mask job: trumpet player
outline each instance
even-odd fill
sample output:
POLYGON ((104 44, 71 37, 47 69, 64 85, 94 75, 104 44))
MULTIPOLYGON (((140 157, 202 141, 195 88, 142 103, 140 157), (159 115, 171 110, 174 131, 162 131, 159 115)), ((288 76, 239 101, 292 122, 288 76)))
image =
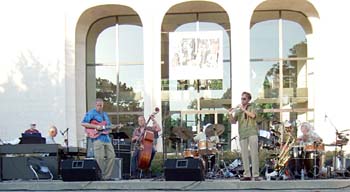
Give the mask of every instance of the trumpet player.
POLYGON ((244 172, 243 178, 240 179, 243 181, 247 181, 251 180, 260 181, 259 174, 259 169, 258 146, 258 130, 256 126, 256 110, 255 105, 250 103, 251 99, 251 94, 247 92, 243 92, 241 95, 241 103, 235 108, 231 108, 229 111, 229 117, 230 123, 235 124, 238 122, 238 129, 239 133, 241 150, 244 172), (252 174, 250 168, 249 156, 251 157, 252 163, 251 161, 252 167, 252 174))

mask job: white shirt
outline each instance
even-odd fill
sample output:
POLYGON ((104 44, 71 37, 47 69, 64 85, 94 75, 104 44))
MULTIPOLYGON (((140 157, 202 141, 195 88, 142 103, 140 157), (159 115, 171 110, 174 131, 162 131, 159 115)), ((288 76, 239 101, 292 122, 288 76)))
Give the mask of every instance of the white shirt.
POLYGON ((47 136, 46 139, 46 144, 56 144, 56 143, 53 137, 49 136, 47 136))

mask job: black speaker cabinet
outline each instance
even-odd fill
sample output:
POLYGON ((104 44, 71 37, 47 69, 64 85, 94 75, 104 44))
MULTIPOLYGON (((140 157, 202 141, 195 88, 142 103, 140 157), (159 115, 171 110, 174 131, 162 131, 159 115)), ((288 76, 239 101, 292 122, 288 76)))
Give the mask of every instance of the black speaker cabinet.
POLYGON ((61 160, 61 172, 62 180, 65 181, 96 181, 101 180, 102 176, 100 168, 97 163, 96 160, 92 159, 78 160, 69 159, 65 160, 61 160))
POLYGON ((54 156, 41 157, 37 156, 30 156, 26 157, 2 157, 2 180, 22 179, 26 180, 29 179, 37 179, 33 170, 38 174, 39 179, 51 179, 51 174, 41 171, 40 167, 47 167, 51 173, 54 179, 58 179, 59 166, 59 162, 58 157, 54 156))
POLYGON ((0 155, 0 183, 2 180, 2 157, 0 155))
POLYGON ((204 167, 202 160, 198 159, 189 158, 185 159, 168 159, 165 161, 164 168, 165 177, 166 181, 204 181, 204 170, 203 165, 204 167))
POLYGON ((130 178, 131 170, 131 153, 129 152, 125 152, 115 151, 116 158, 121 158, 122 160, 122 177, 123 179, 127 179, 130 178))

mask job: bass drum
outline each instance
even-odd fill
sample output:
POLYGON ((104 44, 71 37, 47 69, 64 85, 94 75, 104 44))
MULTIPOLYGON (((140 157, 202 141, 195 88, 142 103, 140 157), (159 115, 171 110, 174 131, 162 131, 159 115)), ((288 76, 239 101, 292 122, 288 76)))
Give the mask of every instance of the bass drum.
POLYGON ((311 177, 316 177, 318 176, 320 171, 322 167, 321 162, 323 161, 321 161, 323 153, 321 152, 311 151, 307 151, 305 155, 304 164, 305 169, 307 176, 313 178, 311 177))

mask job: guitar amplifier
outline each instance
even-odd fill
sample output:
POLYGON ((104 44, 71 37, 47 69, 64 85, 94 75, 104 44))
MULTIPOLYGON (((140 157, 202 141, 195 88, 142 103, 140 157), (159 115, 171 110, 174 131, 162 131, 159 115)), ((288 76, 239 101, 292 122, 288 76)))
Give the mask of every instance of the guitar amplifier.
POLYGON ((118 139, 112 139, 112 144, 114 148, 115 151, 118 152, 131 152, 131 142, 130 140, 118 139))
POLYGON ((122 178, 125 179, 129 179, 131 175, 131 153, 129 152, 115 152, 116 158, 118 158, 122 159, 122 178))
POLYGON ((122 179, 122 159, 120 158, 115 158, 115 163, 113 169, 111 178, 114 180, 118 180, 122 179))

